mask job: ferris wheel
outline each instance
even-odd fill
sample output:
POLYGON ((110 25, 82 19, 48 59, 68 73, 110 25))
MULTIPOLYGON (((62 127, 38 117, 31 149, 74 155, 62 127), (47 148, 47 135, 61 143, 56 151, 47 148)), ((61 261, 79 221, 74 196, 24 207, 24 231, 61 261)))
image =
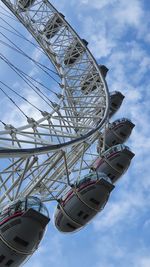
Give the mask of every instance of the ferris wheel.
POLYGON ((116 182, 125 172, 129 166, 134 154, 124 143, 131 134, 134 124, 126 118, 118 119, 110 124, 109 120, 121 105, 124 98, 121 92, 116 91, 109 93, 105 79, 108 69, 103 65, 98 65, 88 48, 88 42, 80 37, 66 20, 64 15, 57 11, 53 5, 47 0, 3 0, 0 9, 0 45, 1 49, 0 56, 1 71, 0 76, 0 102, 1 108, 0 131, 0 246, 2 253, 0 257, 0 266, 19 266, 27 257, 32 255, 37 248, 42 238, 45 228, 49 221, 49 214, 44 202, 56 201, 57 205, 54 218, 57 229, 63 232, 73 232, 85 226, 97 213, 103 209, 116 182))
MULTIPOLYGON (((1 0, 7 7, 32 35, 36 41, 36 45, 40 52, 47 56, 49 60, 55 67, 51 76, 53 80, 57 78, 57 86, 46 95, 45 90, 42 91, 41 83, 25 73, 11 62, 4 55, 0 55, 2 61, 9 65, 11 69, 28 84, 30 92, 32 90, 46 103, 40 108, 24 97, 23 93, 18 93, 5 82, 1 81, 1 91, 7 99, 15 105, 20 113, 25 116, 25 123, 19 127, 1 120, 4 128, 0 133, 0 155, 4 168, 1 170, 0 203, 11 202, 24 196, 33 195, 39 196, 42 201, 49 201, 54 198, 58 198, 68 186, 68 176, 70 176, 70 180, 80 179, 82 172, 90 168, 92 151, 88 151, 95 142, 96 142, 100 134, 99 128, 103 127, 108 118, 109 102, 109 94, 106 83, 101 70, 88 48, 88 44, 86 40, 80 38, 65 19, 65 17, 55 9, 49 1, 45 0, 23 0, 19 1, 13 0, 9 1, 1 0), (27 115, 15 100, 18 96, 30 104, 38 110, 38 119, 34 119, 34 114, 27 115), (44 107, 48 105, 49 110, 44 107)), ((44 69, 45 73, 49 71, 49 66, 44 66, 31 57, 30 59, 33 63, 44 69)), ((23 50, 16 45, 15 50, 25 56, 27 56, 23 50)), ((93 156, 95 159, 94 151, 93 156)))

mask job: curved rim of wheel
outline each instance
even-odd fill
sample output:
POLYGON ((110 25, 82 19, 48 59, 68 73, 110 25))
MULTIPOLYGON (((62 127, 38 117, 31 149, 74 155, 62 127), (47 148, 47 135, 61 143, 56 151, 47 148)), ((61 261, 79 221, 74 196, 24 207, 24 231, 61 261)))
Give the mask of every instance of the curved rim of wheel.
MULTIPOLYGON (((12 12, 27 29, 36 40, 55 67, 61 79, 61 84, 62 92, 59 103, 56 103, 52 112, 48 114, 43 112, 42 116, 36 123, 36 127, 40 126, 45 121, 54 116, 54 118, 59 117, 60 111, 64 118, 66 126, 66 128, 71 126, 71 130, 67 137, 63 138, 60 142, 50 143, 42 141, 38 146, 26 148, 21 146, 22 147, 17 148, 11 145, 8 139, 6 137, 6 142, 0 150, 0 156, 3 157, 8 156, 13 157, 17 155, 43 154, 49 151, 56 151, 67 146, 82 142, 89 138, 93 134, 103 126, 105 121, 107 120, 109 107, 109 94, 106 82, 102 74, 96 61, 90 52, 84 40, 82 40, 65 19, 54 7, 48 0, 22 0, 30 5, 23 10, 20 6, 21 1, 9 0, 1 0, 12 12), (61 26, 58 31, 58 32, 51 28, 51 33, 46 34, 46 25, 54 18, 59 18, 61 21, 61 26), (87 93, 81 89, 81 88, 89 73, 92 75, 92 86, 96 88, 94 91, 89 89, 87 93), (72 65, 71 59, 71 54, 67 62, 65 61, 67 52, 75 43, 79 44, 75 47, 75 51, 79 56, 72 65), (50 38, 50 34, 54 35, 50 38), (85 107, 81 104, 84 103, 85 107)), ((10 135, 14 129, 16 136, 22 133, 30 136, 30 134, 25 134, 27 129, 33 129, 32 121, 29 121, 27 125, 17 128, 7 127, 7 130, 1 131, 0 136, 10 135)))

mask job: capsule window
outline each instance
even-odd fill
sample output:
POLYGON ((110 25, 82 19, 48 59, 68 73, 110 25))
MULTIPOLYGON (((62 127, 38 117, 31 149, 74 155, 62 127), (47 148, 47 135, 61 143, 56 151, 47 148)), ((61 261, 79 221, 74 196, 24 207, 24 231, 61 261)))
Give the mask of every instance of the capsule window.
POLYGON ((80 218, 84 213, 83 211, 79 211, 79 213, 77 214, 80 218))
POLYGON ((95 186, 93 186, 95 185, 91 186, 81 192, 81 195, 83 195, 89 191, 93 190, 94 188, 95 190, 95 186))
POLYGON ((3 226, 5 227, 2 227, 1 231, 4 232, 8 230, 10 228, 11 228, 10 224, 7 225, 3 226))
POLYGON ((83 219, 87 219, 89 216, 89 214, 85 214, 83 217, 83 219))
POLYGON ((117 141, 115 139, 112 143, 112 145, 118 144, 117 143, 117 141))
POLYGON ((110 104, 114 107, 117 107, 117 104, 113 102, 110 104))
POLYGON ((90 201, 95 204, 98 205, 101 203, 97 200, 93 198, 91 198, 90 201))
MULTIPOLYGON (((114 155, 110 158, 109 157, 109 161, 112 161, 117 158, 121 156, 119 154, 117 155, 118 154, 114 155)), ((114 150, 114 152, 115 152, 115 151, 114 150)))
POLYGON ((109 173, 109 174, 106 175, 110 178, 111 178, 112 181, 115 177, 115 175, 113 175, 109 173))
POLYGON ((127 135, 122 132, 120 132, 120 135, 123 137, 127 137, 125 136, 127 135))
POLYGON ((67 223, 67 227, 68 225, 70 229, 75 230, 76 228, 76 227, 69 223, 67 223))
POLYGON ((14 261, 11 259, 10 260, 9 259, 5 265, 6 266, 11 266, 14 261))
POLYGON ((117 163, 117 165, 120 169, 124 169, 124 166, 119 163, 117 163))
POLYGON ((114 180, 115 176, 116 175, 112 175, 112 178, 110 179, 114 180))
POLYGON ((22 246, 27 247, 29 243, 26 241, 17 236, 14 238, 14 240, 15 242, 22 246))
POLYGON ((12 227, 13 226, 14 226, 21 223, 21 220, 19 219, 17 219, 15 220, 10 223, 12 227))
POLYGON ((108 159, 110 160, 108 161, 111 161, 115 158, 113 157, 108 159))
POLYGON ((5 259, 5 256, 4 255, 0 255, 0 263, 4 261, 3 260, 5 259))

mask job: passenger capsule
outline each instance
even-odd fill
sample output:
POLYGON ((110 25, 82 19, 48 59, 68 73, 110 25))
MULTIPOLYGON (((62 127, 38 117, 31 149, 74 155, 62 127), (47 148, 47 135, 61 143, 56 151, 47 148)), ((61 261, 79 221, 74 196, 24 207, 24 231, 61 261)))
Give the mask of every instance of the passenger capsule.
POLYGON ((110 178, 113 183, 115 182, 125 173, 129 166, 131 162, 131 161, 135 154, 130 150, 127 146, 119 144, 119 145, 114 146, 105 151, 101 157, 97 158, 97 159, 92 166, 91 169, 94 170, 99 173, 99 172, 103 172, 110 178))
POLYGON ((73 232, 81 228, 87 224, 99 211, 103 209, 108 200, 110 193, 114 188, 114 186, 111 181, 104 173, 100 173, 97 175, 93 171, 87 175, 79 182, 74 185, 68 193, 66 193, 57 206, 55 213, 54 219, 55 225, 59 231, 64 232, 73 232))
POLYGON ((41 202, 38 198, 34 197, 27 197, 17 201, 12 204, 6 208, 3 209, 0 214, 0 266, 7 266, 16 267, 21 265, 28 257, 32 255, 37 248, 42 238, 45 231, 46 226, 50 220, 49 217, 48 212, 45 206, 41 202))
POLYGON ((21 11, 25 11, 32 6, 35 1, 36 0, 18 0, 18 7, 21 11))
MULTIPOLYGON (((94 69, 90 71, 84 79, 85 80, 81 82, 81 90, 85 93, 83 94, 87 94, 92 91, 96 90, 97 86, 98 88, 98 83, 102 82, 101 81, 98 73, 96 70, 97 69, 94 69)), ((107 67, 103 65, 99 65, 99 68, 103 77, 105 78, 108 71, 108 68, 107 67)))
MULTIPOLYGON (((132 131, 135 125, 130 120, 126 118, 121 118, 123 119, 118 119, 111 123, 109 125, 105 132, 105 142, 106 148, 110 148, 110 147, 118 144, 122 144, 127 141, 127 140, 131 134, 132 131)), ((99 147, 98 145, 97 150, 99 153, 99 147)))
POLYGON ((43 34, 45 34, 46 38, 49 39, 54 37, 55 35, 56 34, 57 34, 63 25, 64 22, 63 22, 62 18, 66 17, 63 14, 59 13, 60 16, 59 17, 57 13, 53 15, 47 22, 43 31, 43 34))
POLYGON ((117 112, 121 105, 123 101, 124 97, 124 96, 121 92, 117 91, 113 91, 115 92, 111 92, 110 95, 110 106, 109 117, 111 117, 117 112))
MULTIPOLYGON (((76 41, 69 46, 66 52, 64 59, 64 64, 66 65, 70 65, 74 64, 77 60, 78 59, 81 57, 85 50, 85 49, 77 39, 76 41)), ((88 42, 86 40, 82 39, 83 44, 86 46, 88 45, 88 42)))
POLYGON ((106 78, 107 72, 110 70, 104 65, 99 65, 99 68, 103 77, 106 78))

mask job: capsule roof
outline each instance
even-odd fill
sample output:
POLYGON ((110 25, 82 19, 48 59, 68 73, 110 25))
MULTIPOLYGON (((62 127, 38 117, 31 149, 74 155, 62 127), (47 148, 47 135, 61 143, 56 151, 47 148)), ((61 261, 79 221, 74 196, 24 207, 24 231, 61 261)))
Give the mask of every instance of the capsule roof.
POLYGON ((110 127, 118 124, 122 122, 126 122, 130 123, 133 128, 134 128, 135 124, 129 119, 124 117, 123 118, 117 119, 110 124, 110 127))
POLYGON ((46 207, 41 201, 40 199, 34 196, 27 196, 29 197, 22 198, 15 201, 5 208, 3 208, 2 212, 1 210, 0 216, 3 216, 3 214, 8 213, 6 212, 12 209, 19 210, 23 211, 23 212, 28 210, 31 209, 35 210, 40 213, 46 216, 47 217, 49 217, 49 213, 46 207))
POLYGON ((106 156, 104 155, 109 156, 109 155, 114 153, 117 152, 121 152, 126 151, 129 155, 130 153, 130 157, 133 158, 135 154, 133 153, 129 147, 123 144, 119 144, 115 145, 111 147, 105 151, 103 152, 103 156, 106 156))
POLYGON ((89 173, 84 176, 84 177, 79 180, 81 181, 76 182, 76 187, 79 187, 83 184, 90 181, 97 181, 101 179, 103 179, 109 182, 110 184, 111 182, 111 181, 108 176, 104 173, 98 173, 92 172, 90 171, 89 173))
POLYGON ((130 150, 131 151, 129 147, 123 144, 117 144, 119 145, 115 145, 111 147, 108 149, 106 149, 108 150, 103 153, 107 153, 105 152, 110 153, 124 150, 125 149, 130 150))

